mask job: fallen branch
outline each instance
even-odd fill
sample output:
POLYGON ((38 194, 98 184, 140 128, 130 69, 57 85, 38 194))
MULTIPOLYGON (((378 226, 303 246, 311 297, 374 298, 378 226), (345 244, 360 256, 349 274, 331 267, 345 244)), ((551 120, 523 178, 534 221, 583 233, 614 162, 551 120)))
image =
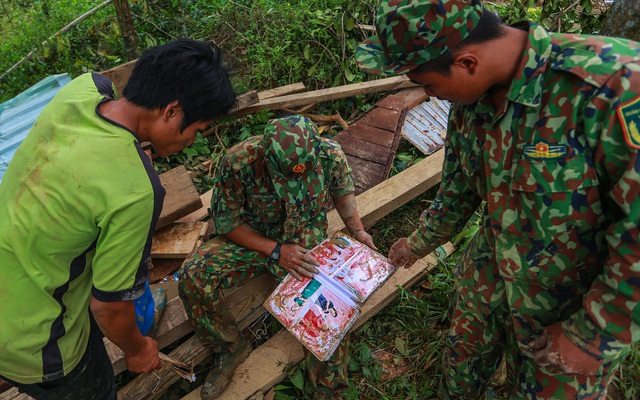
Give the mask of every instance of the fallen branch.
POLYGON ((554 22, 555 30, 559 32, 561 25, 560 27, 561 23, 560 21, 562 16, 565 14, 571 9, 578 5, 581 1, 577 0, 576 1, 564 9, 560 11, 556 17, 555 16, 554 22))

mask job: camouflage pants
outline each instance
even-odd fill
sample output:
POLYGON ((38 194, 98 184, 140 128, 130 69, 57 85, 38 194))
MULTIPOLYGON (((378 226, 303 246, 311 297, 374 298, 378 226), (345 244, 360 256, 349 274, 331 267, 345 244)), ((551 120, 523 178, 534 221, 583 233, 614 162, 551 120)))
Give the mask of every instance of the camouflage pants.
POLYGON ((515 294, 526 292, 513 287, 519 283, 503 281, 495 261, 484 227, 474 238, 457 266, 458 280, 456 291, 453 296, 450 312, 452 321, 443 358, 443 375, 438 394, 441 399, 471 399, 482 398, 497 368, 504 357, 506 362, 506 387, 510 389, 509 399, 605 399, 607 386, 621 361, 621 357, 605 363, 595 376, 569 375, 553 375, 532 359, 533 352, 527 345, 533 334, 537 334, 552 318, 558 321, 567 319, 555 308, 533 310, 528 300, 515 294), (540 327, 531 322, 528 333, 522 324, 515 326, 515 321, 528 318, 532 321, 544 321, 540 327), (522 312, 529 314, 522 318, 522 312))
MULTIPOLYGON (((199 338, 213 346, 215 351, 225 351, 239 338, 240 332, 236 322, 225 301, 222 291, 238 284, 242 281, 266 273, 270 273, 280 280, 285 276, 286 272, 281 269, 272 261, 261 253, 249 250, 230 241, 223 237, 219 236, 206 242, 194 253, 186 259, 179 271, 179 294, 184 304, 187 315, 194 323, 195 331, 199 338)), ((324 363, 319 361, 305 349, 307 368, 311 385, 338 390, 348 387, 347 369, 348 361, 348 346, 349 340, 347 335, 330 360, 324 363)))

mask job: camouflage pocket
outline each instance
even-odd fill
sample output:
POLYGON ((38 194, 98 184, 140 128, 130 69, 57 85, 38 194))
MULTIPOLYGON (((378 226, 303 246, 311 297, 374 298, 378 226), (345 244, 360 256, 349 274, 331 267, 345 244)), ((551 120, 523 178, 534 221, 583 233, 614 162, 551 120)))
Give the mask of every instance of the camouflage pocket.
POLYGON ((263 225, 270 226, 271 224, 278 223, 285 214, 283 202, 281 200, 275 193, 265 193, 261 194, 250 194, 245 205, 245 212, 251 215, 252 226, 259 226, 263 225))

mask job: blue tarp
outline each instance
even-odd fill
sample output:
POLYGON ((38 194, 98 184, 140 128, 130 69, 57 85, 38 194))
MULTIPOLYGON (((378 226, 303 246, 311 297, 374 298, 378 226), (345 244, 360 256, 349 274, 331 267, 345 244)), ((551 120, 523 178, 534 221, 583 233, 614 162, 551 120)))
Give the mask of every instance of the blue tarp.
POLYGON ((41 111, 61 88, 72 80, 70 76, 65 73, 47 77, 15 97, 5 102, 0 104, 0 182, 15 152, 26 136, 41 111))

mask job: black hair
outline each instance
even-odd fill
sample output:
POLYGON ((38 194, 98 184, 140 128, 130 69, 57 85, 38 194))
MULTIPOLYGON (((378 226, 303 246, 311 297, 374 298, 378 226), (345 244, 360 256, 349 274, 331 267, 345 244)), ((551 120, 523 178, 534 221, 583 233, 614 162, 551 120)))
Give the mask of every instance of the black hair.
POLYGON ((223 52, 214 44, 183 38, 158 46, 153 47, 144 52, 137 61, 130 77, 123 91, 123 97, 134 104, 149 110, 161 109, 177 99, 185 115, 181 125, 181 130, 196 122, 210 121, 227 114, 236 104, 236 97, 229 79, 230 71, 223 63, 223 52))
POLYGON ((472 44, 483 43, 500 37, 506 34, 498 14, 483 7, 483 12, 477 25, 464 40, 459 43, 455 48, 447 50, 445 53, 430 61, 415 68, 412 72, 419 73, 428 72, 436 72, 446 76, 450 75, 450 68, 454 60, 455 52, 466 45, 472 44))

